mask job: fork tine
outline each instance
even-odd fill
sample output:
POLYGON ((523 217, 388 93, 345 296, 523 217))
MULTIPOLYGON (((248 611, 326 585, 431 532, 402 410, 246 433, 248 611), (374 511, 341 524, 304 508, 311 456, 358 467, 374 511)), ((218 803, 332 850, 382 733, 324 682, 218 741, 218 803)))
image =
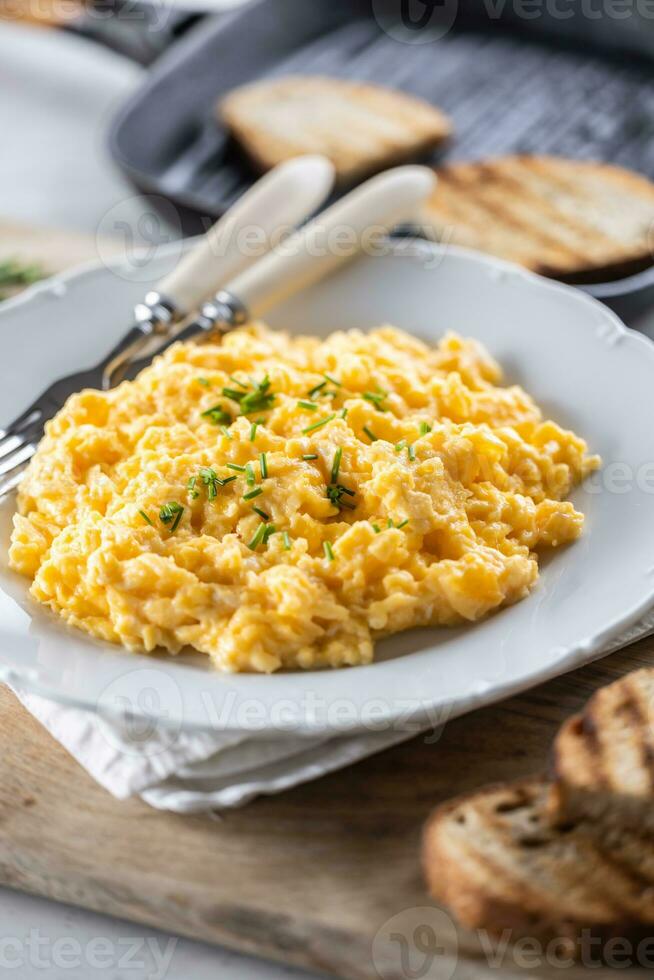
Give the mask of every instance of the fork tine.
POLYGON ((21 480, 29 462, 25 462, 13 470, 3 478, 0 478, 0 499, 7 495, 17 487, 21 480))
POLYGON ((0 478, 10 474, 17 466, 30 460, 36 449, 36 443, 23 443, 12 452, 0 457, 0 478))
POLYGON ((37 421, 27 428, 21 433, 0 435, 0 462, 29 442, 38 442, 43 432, 43 426, 41 422, 37 421))
POLYGON ((25 428, 41 419, 43 415, 42 409, 34 404, 12 421, 4 430, 0 430, 0 442, 8 437, 22 433, 25 428))

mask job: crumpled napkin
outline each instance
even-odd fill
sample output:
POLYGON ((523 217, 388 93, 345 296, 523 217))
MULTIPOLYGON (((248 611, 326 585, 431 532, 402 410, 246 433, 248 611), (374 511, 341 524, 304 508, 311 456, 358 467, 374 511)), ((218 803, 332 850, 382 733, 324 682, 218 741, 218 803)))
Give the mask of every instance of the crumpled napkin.
MULTIPOLYGON (((143 737, 136 737, 127 720, 109 719, 94 712, 65 706, 14 687, 14 692, 25 707, 105 789, 121 800, 136 795, 154 808, 184 813, 208 811, 241 806, 261 794, 274 794, 341 768, 416 735, 415 731, 368 732, 364 734, 311 737, 269 735, 260 733, 211 731, 190 733, 182 731, 171 735, 156 726, 143 737)), ((654 632, 654 609, 641 620, 607 644, 602 653, 612 652, 654 632)))

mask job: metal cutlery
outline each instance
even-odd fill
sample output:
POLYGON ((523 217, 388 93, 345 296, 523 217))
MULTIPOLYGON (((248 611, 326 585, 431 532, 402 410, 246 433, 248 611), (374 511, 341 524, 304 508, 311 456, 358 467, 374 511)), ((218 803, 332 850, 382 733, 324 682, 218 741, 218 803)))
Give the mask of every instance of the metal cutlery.
POLYGON ((16 487, 43 434, 46 422, 56 414, 71 394, 86 388, 108 388, 121 379, 123 370, 158 336, 163 340, 219 286, 229 281, 259 259, 262 252, 271 247, 273 237, 283 228, 294 228, 316 210, 329 194, 333 184, 333 167, 324 157, 308 156, 295 159, 276 168, 263 178, 237 202, 235 206, 204 235, 200 241, 135 309, 135 324, 101 362, 89 369, 79 371, 55 381, 24 411, 0 432, 0 498, 16 487), (240 240, 239 231, 255 228, 261 252, 255 255, 246 253, 240 240))

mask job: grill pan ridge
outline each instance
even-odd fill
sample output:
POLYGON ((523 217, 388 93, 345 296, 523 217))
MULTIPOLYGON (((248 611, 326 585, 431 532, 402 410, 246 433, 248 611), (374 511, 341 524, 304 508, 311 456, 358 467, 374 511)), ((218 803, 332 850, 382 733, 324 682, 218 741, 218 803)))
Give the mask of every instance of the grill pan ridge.
MULTIPOLYGON (((543 153, 616 163, 654 178, 654 69, 646 58, 613 54, 511 32, 504 23, 464 20, 437 40, 411 46, 386 34, 375 17, 369 0, 261 0, 227 17, 205 18, 154 63, 147 82, 121 111, 110 132, 110 146, 115 159, 140 189, 166 197, 182 208, 187 230, 198 230, 207 219, 221 215, 256 178, 215 118, 215 103, 229 89, 259 77, 292 74, 319 74, 370 81, 409 92, 441 106, 454 120, 455 138, 427 162, 435 163, 484 158, 511 153, 543 153)), ((654 286, 654 267, 627 279, 583 288, 609 301, 654 286)))

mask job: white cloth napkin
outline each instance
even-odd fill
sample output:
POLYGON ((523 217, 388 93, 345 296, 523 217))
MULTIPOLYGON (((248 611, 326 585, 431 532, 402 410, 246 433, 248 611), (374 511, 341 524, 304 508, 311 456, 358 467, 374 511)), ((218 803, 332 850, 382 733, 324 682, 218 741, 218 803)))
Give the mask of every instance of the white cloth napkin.
MULTIPOLYGON (((116 720, 109 721, 93 712, 63 706, 33 694, 13 689, 21 702, 100 784, 120 800, 137 794, 152 807, 184 813, 218 810, 243 805, 259 794, 273 794, 324 775, 414 736, 416 732, 372 732, 361 735, 322 737, 277 736, 232 732, 176 733, 170 737, 165 730, 156 729, 146 737, 135 739, 129 729, 116 720)), ((654 609, 637 624, 607 644, 602 653, 609 653, 654 632, 654 609)))

